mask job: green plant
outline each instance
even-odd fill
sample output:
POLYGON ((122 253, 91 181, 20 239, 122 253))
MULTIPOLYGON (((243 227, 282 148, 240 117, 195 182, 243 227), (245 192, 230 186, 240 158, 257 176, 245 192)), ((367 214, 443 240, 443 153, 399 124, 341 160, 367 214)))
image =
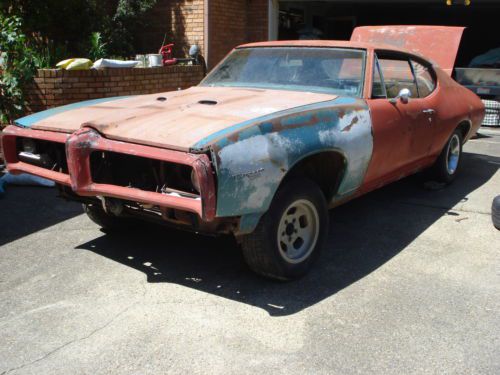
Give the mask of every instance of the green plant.
POLYGON ((69 53, 63 58, 85 56, 88 52, 88 43, 89 35, 94 31, 101 31, 107 20, 115 10, 119 0, 0 0, 0 12, 20 17, 23 21, 23 32, 30 41, 35 36, 40 36, 54 45, 49 47, 51 51, 64 47, 69 53))
POLYGON ((60 44, 56 44, 54 41, 42 36, 41 33, 33 33, 29 39, 28 43, 31 48, 33 53, 33 57, 35 66, 39 69, 48 68, 53 68, 60 61, 66 59, 68 55, 66 45, 60 44))
POLYGON ((98 60, 98 59, 106 57, 107 52, 106 47, 107 43, 103 42, 103 40, 102 36, 100 32, 93 32, 91 35, 90 39, 90 43, 89 58, 94 61, 98 60))
POLYGON ((19 17, 13 16, 6 16, 0 13, 0 68, 1 72, 0 81, 0 123, 7 123, 23 113, 24 107, 24 95, 23 90, 27 84, 31 82, 36 69, 32 49, 28 46, 26 36, 22 31, 22 21, 19 17))
MULTIPOLYGON (((135 55, 143 42, 141 35, 149 26, 147 16, 158 0, 11 0, 0 0, 0 13, 20 17, 23 21, 23 31, 37 56, 36 64, 41 67, 53 67, 58 61, 71 57, 86 57, 92 48, 94 40, 89 40, 89 34, 94 39, 94 32, 100 32, 100 39, 96 45, 105 45, 106 56, 116 55, 127 57, 135 55), (43 43, 33 43, 32 38, 43 38, 43 43), (64 56, 59 55, 64 51, 64 56)), ((98 57, 102 56, 102 52, 97 49, 98 57)))
POLYGON ((109 40, 109 49, 112 54, 131 56, 136 52, 136 47, 138 43, 138 35, 143 31, 147 24, 146 19, 147 12, 150 11, 157 2, 157 0, 117 0, 116 10, 107 23, 104 23, 103 30, 107 40, 109 40))

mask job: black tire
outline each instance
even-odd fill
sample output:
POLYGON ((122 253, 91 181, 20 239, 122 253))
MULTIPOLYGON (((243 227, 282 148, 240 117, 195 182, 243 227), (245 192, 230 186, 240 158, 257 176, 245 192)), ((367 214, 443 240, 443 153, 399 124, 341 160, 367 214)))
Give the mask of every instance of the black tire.
POLYGON ((288 181, 278 190, 268 211, 261 219, 254 232, 241 238, 243 254, 248 266, 255 272, 266 277, 282 280, 289 280, 298 278, 304 275, 318 256, 326 241, 328 232, 328 210, 324 195, 316 183, 306 179, 294 179, 288 181), (304 248, 304 254, 293 259, 284 254, 292 254, 296 249, 297 244, 304 248), (299 230, 305 233, 311 231, 312 235, 301 238, 299 230), (291 219, 293 214, 297 216, 289 224, 285 224, 287 219, 291 219), (283 238, 288 242, 295 238, 293 244, 280 242, 283 238), (282 237, 278 237, 280 226, 282 237), (300 217, 301 212, 307 214, 300 217), (311 218, 308 224, 307 216, 311 218))
POLYGON ((429 169, 429 178, 440 183, 450 184, 456 177, 459 171, 462 157, 462 148, 463 138, 460 130, 456 129, 450 137, 447 142, 440 155, 433 166, 429 169), (451 158, 453 153, 452 149, 458 151, 458 157, 456 161, 456 165, 452 164, 451 158))
POLYGON ((107 231, 114 231, 130 227, 130 222, 129 220, 106 213, 103 208, 99 205, 95 204, 83 204, 84 211, 91 220, 98 225, 103 229, 107 231))
POLYGON ((500 194, 493 199, 492 206, 492 222, 496 229, 500 230, 500 194))

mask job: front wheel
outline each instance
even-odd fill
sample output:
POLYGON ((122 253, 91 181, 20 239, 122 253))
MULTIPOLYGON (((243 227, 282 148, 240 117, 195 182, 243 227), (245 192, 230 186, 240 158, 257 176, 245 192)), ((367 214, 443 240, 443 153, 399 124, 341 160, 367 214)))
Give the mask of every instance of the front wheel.
POLYGON ((431 168, 431 178, 436 181, 448 184, 454 180, 459 170, 462 154, 462 133, 457 128, 449 139, 435 163, 431 168))
POLYGON ((327 238, 328 226, 328 210, 324 195, 317 185, 309 180, 300 180, 294 179, 286 182, 278 191, 268 211, 261 219, 255 231, 251 234, 242 237, 242 249, 246 262, 253 271, 267 277, 283 280, 295 279, 305 274, 317 257, 327 238))
POLYGON ((104 211, 104 209, 100 205, 96 204, 83 204, 84 211, 91 220, 98 225, 104 230, 109 232, 130 228, 130 221, 124 218, 118 217, 104 211))

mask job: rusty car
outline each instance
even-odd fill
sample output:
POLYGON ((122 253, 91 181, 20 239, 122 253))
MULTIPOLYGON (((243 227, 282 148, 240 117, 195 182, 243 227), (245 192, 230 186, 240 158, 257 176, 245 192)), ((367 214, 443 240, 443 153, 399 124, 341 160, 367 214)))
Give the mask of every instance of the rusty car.
POLYGON ((451 76, 463 28, 435 26, 375 26, 356 28, 350 41, 305 40, 260 42, 238 46, 195 87, 179 91, 128 97, 106 98, 67 105, 23 117, 5 129, 2 141, 8 170, 13 173, 29 173, 55 181, 65 199, 82 202, 89 217, 104 228, 119 228, 131 217, 151 220, 204 234, 233 234, 240 244, 245 259, 251 269, 264 276, 286 280, 304 275, 325 245, 329 224, 328 209, 419 171, 427 171, 434 180, 450 184, 460 169, 462 146, 479 128, 485 109, 477 96, 453 80, 451 76))

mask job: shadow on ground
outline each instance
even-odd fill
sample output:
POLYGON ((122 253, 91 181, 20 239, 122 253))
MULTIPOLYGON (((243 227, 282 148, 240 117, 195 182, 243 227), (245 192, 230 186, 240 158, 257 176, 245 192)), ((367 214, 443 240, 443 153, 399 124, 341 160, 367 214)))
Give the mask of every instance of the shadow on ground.
POLYGON ((84 244, 78 245, 77 249, 89 250, 143 272, 151 283, 165 282, 178 284, 265 309, 271 315, 278 316, 296 313, 332 295, 367 275, 395 256, 438 219, 446 214, 458 216, 462 213, 449 211, 457 203, 466 201, 466 196, 488 181, 500 167, 500 158, 464 152, 463 171, 452 185, 440 190, 426 190, 418 177, 411 177, 369 194, 331 211, 331 227, 328 245, 319 261, 308 275, 299 281, 286 283, 272 282, 256 276, 248 270, 235 243, 230 238, 213 238, 172 231, 150 225, 141 225, 129 233, 102 236, 84 244))
POLYGON ((64 202, 56 196, 59 194, 56 188, 37 187, 25 186, 8 186, 5 197, 0 200, 0 246, 30 234, 44 229, 76 216, 82 214, 82 209, 81 205, 73 202, 64 202))
MULTIPOLYGON (((331 227, 328 245, 319 261, 308 275, 299 281, 287 283, 272 282, 256 276, 248 270, 234 241, 229 238, 214 238, 173 231, 149 224, 139 224, 135 230, 117 235, 104 235, 76 247, 80 250, 89 250, 143 272, 151 283, 165 282, 179 284, 209 293, 263 308, 272 316, 293 314, 321 301, 369 274, 395 256, 444 214, 459 216, 464 213, 449 211, 456 203, 467 201, 467 195, 487 182, 500 167, 500 158, 474 153, 464 153, 462 172, 453 185, 440 190, 426 190, 418 177, 412 177, 393 184, 331 211, 331 227)), ((60 200, 55 189, 31 187, 11 187, 4 199, 0 200, 0 246, 32 233, 57 224, 82 213, 81 205, 60 200)))

